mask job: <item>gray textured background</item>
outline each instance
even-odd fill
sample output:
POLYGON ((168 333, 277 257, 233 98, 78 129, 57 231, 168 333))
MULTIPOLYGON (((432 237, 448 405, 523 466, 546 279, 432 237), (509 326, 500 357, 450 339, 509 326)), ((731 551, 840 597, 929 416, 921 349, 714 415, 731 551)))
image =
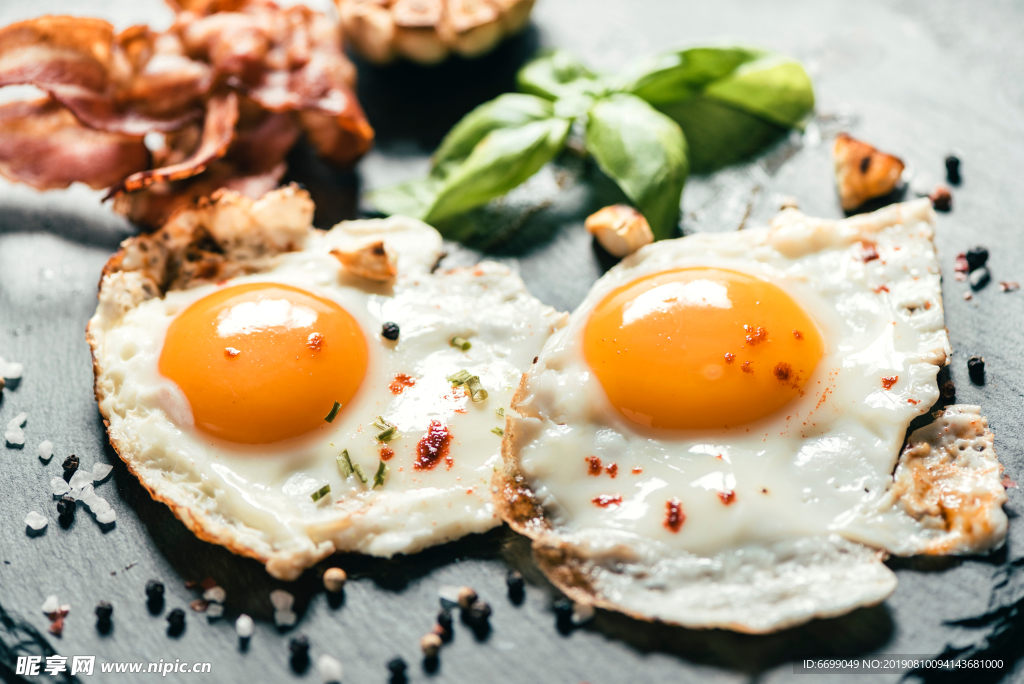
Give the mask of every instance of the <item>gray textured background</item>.
MULTIPOLYGON (((313 657, 325 651, 343 660, 347 682, 384 682, 386 660, 400 654, 410 662, 412 682, 512 682, 817 681, 792 674, 792 660, 814 655, 981 654, 1005 659, 1006 672, 970 674, 971 681, 1022 679, 1024 580, 1020 489, 1009 491, 1010 535, 1006 549, 987 558, 889 561, 900 577, 897 592, 881 606, 766 637, 654 627, 606 613, 568 637, 557 633, 547 585, 530 570, 523 545, 503 530, 390 562, 348 556, 331 559, 352 573, 343 603, 332 605, 312 577, 288 587, 298 595, 300 624, 283 635, 271 625, 268 592, 276 586, 259 565, 198 541, 126 473, 107 444, 91 392, 91 369, 83 329, 95 306, 95 289, 102 264, 131 229, 82 188, 44 194, 0 183, 0 356, 25 363, 25 378, 0 401, 0 426, 21 410, 29 413, 25 450, 0 447, 0 676, 10 657, 22 652, 98 655, 104 661, 211 661, 214 674, 203 681, 292 681, 286 642, 293 632, 309 635, 313 657), (433 624, 439 585, 470 584, 494 606, 493 631, 483 643, 461 626, 432 676, 421 670, 416 640, 433 624), (58 525, 48 482, 71 452, 88 468, 96 461, 116 463, 112 478, 96 489, 117 511, 117 525, 106 533, 82 510, 67 531, 58 525), (142 588, 150 577, 167 583, 167 611, 196 598, 183 582, 212 575, 228 590, 228 619, 212 624, 190 611, 183 636, 169 638, 164 619, 147 613, 142 588), (73 606, 62 639, 48 636, 40 605, 51 592, 73 606), (516 608, 505 599, 504 575, 509 565, 522 568, 531 579, 525 604, 516 608), (240 611, 258 619, 249 651, 240 652, 231 623, 240 611), (99 599, 114 603, 114 631, 104 637, 95 631, 92 608, 99 599), (52 519, 45 535, 29 538, 21 521, 33 509, 52 519), (46 466, 35 457, 35 444, 52 439, 58 455, 46 466)), ((903 157, 919 177, 943 178, 942 157, 954 150, 962 156, 964 183, 955 190, 954 211, 939 218, 936 240, 944 273, 950 277, 956 253, 978 243, 989 246, 994 283, 967 302, 962 284, 947 276, 944 287, 947 323, 955 352, 951 373, 959 401, 980 404, 990 419, 1001 459, 1013 479, 1020 473, 1024 292, 1002 294, 994 282, 1024 279, 1020 218, 1024 213, 1020 171, 1024 155, 1024 8, 1017 2, 881 1, 694 2, 643 0, 539 0, 533 28, 485 59, 426 70, 407 66, 381 70, 360 65, 360 96, 378 133, 378 146, 353 174, 327 170, 301 150, 292 155, 293 177, 307 183, 318 202, 318 226, 355 214, 357 192, 419 174, 442 134, 469 108, 511 87, 514 70, 539 46, 567 47, 600 69, 616 69, 630 58, 690 42, 726 37, 773 48, 804 60, 816 83, 819 115, 806 136, 788 138, 752 162, 690 181, 684 194, 685 231, 734 231, 742 221, 767 221, 783 195, 796 196, 807 213, 839 217, 828 143, 843 128, 903 157), (975 387, 967 380, 966 358, 978 352, 988 360, 987 384, 975 387)), ((571 184, 560 190, 540 177, 520 199, 537 210, 521 236, 491 250, 498 258, 517 263, 532 292, 551 305, 571 309, 606 265, 581 227, 586 210, 615 198, 605 181, 570 163, 571 184)), ((97 15, 123 26, 144 21, 166 26, 171 14, 155 0, 4 2, 0 3, 0 24, 52 11, 97 15)), ((835 676, 839 682, 898 680, 899 676, 835 676)), ((475 258, 467 250, 453 249, 450 263, 475 258)))

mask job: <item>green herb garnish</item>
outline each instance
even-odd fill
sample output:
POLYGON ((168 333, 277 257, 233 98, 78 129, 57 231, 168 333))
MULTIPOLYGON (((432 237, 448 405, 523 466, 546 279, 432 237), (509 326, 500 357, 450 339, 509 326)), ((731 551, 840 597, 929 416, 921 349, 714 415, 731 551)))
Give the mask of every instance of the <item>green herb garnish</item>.
POLYGON ((495 410, 495 413, 500 417, 504 417, 505 413, 504 408, 500 407, 495 410))
POLYGON ((465 383, 466 388, 469 390, 470 396, 473 402, 480 402, 484 400, 488 397, 487 391, 482 387, 478 376, 471 376, 465 383))
POLYGON ((373 488, 383 485, 388 471, 388 468, 385 462, 382 459, 379 463, 379 465, 374 477, 374 481, 373 488))
POLYGON ((452 375, 447 377, 448 381, 450 382, 455 386, 459 386, 465 383, 474 376, 466 370, 463 369, 452 375))
POLYGON ((597 74, 567 52, 555 51, 527 63, 517 75, 518 93, 506 93, 474 109, 453 127, 434 154, 428 177, 370 193, 369 200, 379 211, 422 218, 447 236, 465 241, 484 229, 455 219, 515 189, 570 146, 584 150, 646 217, 657 240, 673 237, 677 229, 683 187, 691 169, 702 172, 743 159, 782 137, 789 128, 801 128, 815 104, 811 80, 799 62, 759 49, 740 47, 695 47, 661 54, 626 68, 622 74, 597 74))
POLYGON ((347 478, 355 472, 347 449, 345 449, 337 458, 339 469, 343 477, 347 478))
POLYGON ((321 488, 311 494, 311 498, 313 502, 316 502, 330 493, 331 489, 330 485, 326 484, 321 488))
POLYGON ((498 427, 493 427, 495 428, 492 428, 491 432, 499 436, 503 436, 504 432, 502 428, 498 427))
POLYGON ((467 351, 472 347, 471 343, 466 339, 462 337, 458 336, 453 336, 450 341, 450 346, 458 348, 463 351, 467 351))
POLYGON ((385 420, 382 416, 378 416, 374 423, 374 425, 382 431, 376 435, 375 439, 380 442, 386 443, 392 440, 397 434, 397 427, 385 420))
POLYGON ((324 420, 329 423, 333 422, 333 421, 339 412, 342 407, 342 404, 336 401, 335 401, 333 406, 331 410, 324 420))
POLYGON ((359 479, 364 484, 368 482, 368 479, 359 463, 354 463, 352 466, 354 472, 359 479))

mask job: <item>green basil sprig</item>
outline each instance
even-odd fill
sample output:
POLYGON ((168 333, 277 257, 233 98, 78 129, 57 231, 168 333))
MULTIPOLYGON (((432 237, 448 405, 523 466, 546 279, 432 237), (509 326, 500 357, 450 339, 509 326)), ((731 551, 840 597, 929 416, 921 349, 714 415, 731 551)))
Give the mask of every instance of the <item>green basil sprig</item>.
POLYGON ((620 74, 597 74, 564 50, 547 53, 524 66, 516 77, 520 93, 507 93, 470 111, 449 133, 436 151, 428 177, 370 193, 369 202, 384 214, 406 214, 434 224, 450 237, 460 236, 453 219, 508 193, 558 156, 570 138, 582 132, 586 151, 646 217, 657 240, 673 236, 677 228, 683 187, 690 169, 705 172, 749 156, 790 128, 801 128, 814 106, 813 86, 799 62, 758 49, 739 47, 696 47, 657 55, 620 74))

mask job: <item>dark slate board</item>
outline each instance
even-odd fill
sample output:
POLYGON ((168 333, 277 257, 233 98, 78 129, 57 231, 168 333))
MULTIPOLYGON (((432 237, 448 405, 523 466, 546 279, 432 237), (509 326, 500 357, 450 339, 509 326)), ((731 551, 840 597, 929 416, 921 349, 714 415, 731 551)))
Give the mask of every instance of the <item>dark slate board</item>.
MULTIPOLYGON (((528 682, 783 681, 793 677, 793 661, 810 656, 901 654, 977 655, 1005 659, 1005 671, 970 674, 974 682, 1019 679, 1024 648, 1024 581, 1020 490, 1009 491, 1010 536, 1006 548, 988 558, 891 560, 900 587, 883 605, 764 637, 651 626, 608 613, 568 636, 556 631, 549 588, 530 566, 524 543, 503 529, 394 561, 353 557, 332 558, 353 575, 342 602, 330 601, 311 575, 289 588, 298 595, 299 625, 283 635, 271 625, 268 592, 276 586, 259 565, 197 540, 129 476, 107 444, 91 391, 91 368, 83 334, 102 264, 131 229, 82 188, 44 194, 5 184, 0 185, 0 355, 25 363, 25 378, 0 400, 0 426, 21 410, 29 414, 26 449, 0 448, 0 678, 9 679, 12 657, 25 653, 99 656, 99 661, 210 661, 214 673, 191 681, 293 681, 286 652, 289 635, 307 633, 314 654, 329 652, 344 662, 347 682, 386 682, 385 661, 399 654, 409 661, 411 680, 528 682), (69 530, 59 527, 47 483, 68 453, 115 464, 114 475, 98 489, 119 515, 115 528, 105 532, 82 510, 69 530), (481 641, 460 625, 433 675, 422 670, 416 641, 431 627, 437 607, 436 590, 443 584, 471 584, 495 607, 491 633, 481 641), (169 638, 163 615, 195 598, 184 581, 212 576, 228 590, 228 619, 212 624, 190 611, 183 636, 169 638), (40 605, 51 592, 72 606, 63 638, 48 636, 40 605), (504 576, 509 566, 521 568, 530 580, 525 604, 516 607, 505 598, 504 576), (167 606, 159 617, 147 613, 142 590, 149 577, 167 582, 167 606), (240 650, 231 623, 240 611, 258 619, 250 649, 240 650), (114 630, 104 637, 94 629, 93 606, 101 599, 114 603, 114 630), (21 521, 30 509, 45 512, 53 521, 44 535, 30 539, 21 521), (46 466, 35 457, 35 444, 52 439, 58 455, 46 466)), ((710 3, 646 0, 540 0, 532 29, 480 61, 449 63, 431 71, 406 65, 384 70, 360 65, 360 96, 379 134, 377 149, 352 173, 332 172, 300 149, 291 157, 293 178, 307 182, 318 203, 317 225, 356 215, 358 192, 418 174, 442 134, 470 107, 512 87, 515 69, 539 46, 561 46, 580 54, 596 68, 615 69, 635 55, 717 37, 762 44, 805 60, 818 86, 818 117, 806 135, 790 137, 751 162, 691 181, 684 196, 684 231, 725 231, 769 219, 782 195, 794 195, 809 214, 838 217, 829 150, 830 136, 843 127, 905 158, 918 173, 941 179, 943 156, 955 149, 965 161, 953 213, 940 216, 936 238, 944 273, 952 274, 954 254, 978 243, 990 246, 994 283, 965 302, 964 283, 944 282, 947 322, 956 356, 950 371, 960 401, 982 405, 996 434, 996 447, 1010 476, 1017 479, 1022 465, 1021 398, 1024 393, 1024 293, 1002 294, 995 281, 1024 280, 1019 171, 1024 155, 1024 8, 1014 3, 958 3, 951 0, 742 2, 725 0, 710 3), (989 361, 985 386, 970 384, 964 363, 974 353, 989 361)), ((530 289, 546 302, 569 310, 608 265, 581 227, 586 210, 616 198, 606 182, 577 162, 564 189, 539 180, 515 205, 533 207, 523 233, 491 250, 494 257, 517 264, 530 289)), ((156 2, 40 0, 0 4, 0 24, 50 11, 102 15, 123 26, 146 20, 166 25, 170 13, 156 2)), ((476 258, 475 253, 453 246, 449 264, 476 258)), ((876 675, 847 675, 837 682, 878 681, 876 675)), ((82 681, 128 680, 97 674, 82 681)))

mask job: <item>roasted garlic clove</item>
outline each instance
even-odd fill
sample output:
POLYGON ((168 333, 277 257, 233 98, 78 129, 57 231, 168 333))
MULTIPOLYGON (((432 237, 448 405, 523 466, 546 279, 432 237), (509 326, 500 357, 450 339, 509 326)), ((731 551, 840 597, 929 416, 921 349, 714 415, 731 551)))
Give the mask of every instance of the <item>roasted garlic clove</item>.
POLYGON ((586 219, 585 226, 588 231, 595 236, 604 249, 614 256, 623 257, 634 252, 644 245, 653 242, 653 234, 645 217, 634 208, 627 205, 613 205, 603 208, 586 219))
POLYGON ((871 199, 883 196, 891 192, 896 188, 905 167, 903 162, 897 157, 880 151, 869 144, 855 139, 844 133, 840 133, 835 140, 833 152, 836 180, 842 207, 845 211, 851 211, 871 199))
POLYGON ((352 250, 333 249, 330 253, 337 258, 347 272, 362 278, 377 282, 385 282, 394 279, 397 273, 396 257, 381 239, 352 250))

